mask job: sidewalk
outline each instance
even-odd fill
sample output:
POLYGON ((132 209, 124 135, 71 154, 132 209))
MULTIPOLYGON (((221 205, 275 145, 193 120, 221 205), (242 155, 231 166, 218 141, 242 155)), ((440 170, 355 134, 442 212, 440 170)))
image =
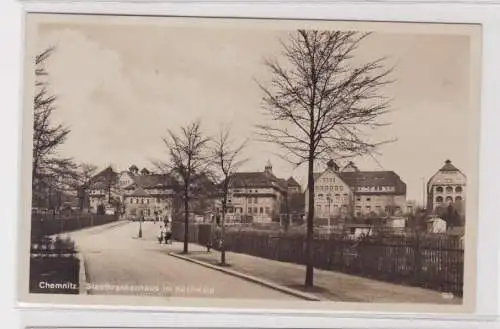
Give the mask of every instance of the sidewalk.
MULTIPOLYGON (((230 252, 226 252, 226 260, 229 265, 224 268, 250 276, 256 277, 280 286, 300 291, 316 296, 322 300, 349 302, 405 303, 455 304, 460 304, 462 300, 456 297, 452 299, 444 297, 440 292, 421 288, 405 286, 383 282, 337 272, 315 269, 314 274, 315 287, 307 290, 303 287, 305 272, 305 267, 301 265, 270 260, 248 255, 230 252)), ((190 243, 189 248, 189 254, 183 256, 199 262, 202 262, 216 267, 220 261, 220 253, 215 251, 208 253, 204 247, 190 243)), ((171 249, 176 253, 182 251, 182 242, 174 242, 171 249)))

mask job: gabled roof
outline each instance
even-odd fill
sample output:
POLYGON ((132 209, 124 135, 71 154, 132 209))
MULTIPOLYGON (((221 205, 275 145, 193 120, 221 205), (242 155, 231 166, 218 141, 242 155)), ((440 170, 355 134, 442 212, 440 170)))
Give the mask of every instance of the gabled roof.
POLYGON ((112 182, 116 181, 118 178, 118 173, 113 170, 110 166, 101 171, 95 175, 90 179, 90 186, 95 189, 100 189, 108 187, 109 183, 112 182))
POLYGON ((150 194, 146 192, 143 188, 139 186, 134 192, 129 195, 129 196, 136 197, 149 197, 150 195, 150 194))
POLYGON ((286 183, 285 180, 278 178, 272 174, 263 172, 240 172, 233 175, 231 179, 233 188, 256 187, 274 187, 280 189, 285 189, 284 183, 286 183))
POLYGON ((294 179, 296 178, 291 177, 287 179, 286 182, 287 187, 296 187, 301 188, 301 185, 294 179))
POLYGON ((172 185, 172 179, 169 175, 165 174, 153 174, 149 175, 131 175, 132 178, 137 185, 145 189, 158 188, 163 188, 168 187, 172 185))
POLYGON ((406 194, 406 185, 397 174, 393 171, 358 171, 356 172, 343 172, 338 175, 352 188, 363 187, 390 186, 395 186, 395 194, 406 194))

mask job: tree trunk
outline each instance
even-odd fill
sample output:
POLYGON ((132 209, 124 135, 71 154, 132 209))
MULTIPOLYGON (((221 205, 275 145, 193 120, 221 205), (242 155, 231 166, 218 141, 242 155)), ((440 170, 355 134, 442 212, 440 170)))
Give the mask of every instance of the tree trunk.
POLYGON ((188 253, 188 248, 189 220, 189 201, 187 188, 186 187, 184 194, 184 240, 183 253, 188 253))
POLYGON ((307 226, 306 241, 306 268, 305 287, 312 287, 314 283, 313 282, 313 255, 312 251, 313 235, 314 205, 314 175, 313 171, 314 163, 314 159, 311 154, 308 161, 308 204, 307 226))
POLYGON ((221 247, 220 245, 221 251, 221 265, 225 265, 226 263, 225 242, 225 217, 227 209, 227 191, 224 196, 223 205, 222 204, 221 224, 221 247))

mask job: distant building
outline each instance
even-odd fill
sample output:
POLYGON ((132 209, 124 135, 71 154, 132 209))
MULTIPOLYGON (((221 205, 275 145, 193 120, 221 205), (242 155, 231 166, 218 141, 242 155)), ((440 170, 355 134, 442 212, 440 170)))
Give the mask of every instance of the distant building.
POLYGON ((393 171, 360 171, 351 161, 342 171, 340 176, 350 187, 354 195, 354 217, 367 216, 400 216, 406 212, 406 185, 399 176, 393 171))
POLYGON ((106 208, 113 207, 121 214, 130 217, 138 216, 141 212, 146 216, 151 216, 157 213, 171 215, 172 208, 173 186, 172 181, 168 175, 160 174, 154 174, 144 168, 140 173, 136 166, 131 166, 129 170, 118 173, 111 167, 106 168, 91 178, 90 182, 86 188, 89 200, 89 211, 96 213, 99 206, 106 208))
MULTIPOLYGON (((286 211, 287 194, 300 193, 300 185, 292 178, 286 180, 276 177, 273 172, 271 163, 268 161, 263 172, 240 172, 236 173, 231 176, 231 185, 227 202, 227 207, 226 222, 229 223, 233 222, 238 223, 244 222, 267 223, 280 220, 280 214, 286 211)), ((221 200, 219 196, 215 203, 215 209, 218 217, 221 210, 221 200)))
MULTIPOLYGON (((315 203, 314 201, 315 215, 315 219, 325 219, 341 217, 346 217, 351 213, 352 207, 353 192, 348 184, 341 176, 338 165, 331 159, 327 164, 327 168, 321 173, 314 173, 314 183, 315 203)), ((308 213, 309 197, 309 191, 307 188, 305 195, 305 212, 308 213)))
POLYGON ((171 177, 165 174, 154 174, 146 169, 142 169, 139 175, 136 170, 130 171, 125 171, 120 174, 119 182, 122 199, 124 215, 130 217, 138 216, 142 212, 146 217, 158 214, 165 216, 171 216, 174 193, 173 184, 171 177))
POLYGON ((466 195, 466 177, 459 169, 454 166, 450 160, 446 160, 444 165, 429 179, 427 186, 427 196, 428 194, 427 207, 428 211, 435 213, 441 208, 441 209, 449 207, 450 205, 458 211, 460 215, 464 215, 466 195))
POLYGON ((102 210, 119 200, 120 194, 117 188, 118 174, 110 165, 92 177, 85 187, 85 189, 88 195, 89 211, 93 213, 97 213, 100 206, 102 210))
MULTIPOLYGON (((323 173, 314 173, 315 185, 315 218, 319 219, 323 219, 331 217, 378 217, 385 216, 400 215, 406 212, 406 185, 396 173, 392 171, 360 171, 354 163, 350 162, 340 171, 338 165, 331 159, 327 164, 327 168, 323 173)), ((305 200, 307 213, 308 195, 308 191, 306 191, 305 200)))

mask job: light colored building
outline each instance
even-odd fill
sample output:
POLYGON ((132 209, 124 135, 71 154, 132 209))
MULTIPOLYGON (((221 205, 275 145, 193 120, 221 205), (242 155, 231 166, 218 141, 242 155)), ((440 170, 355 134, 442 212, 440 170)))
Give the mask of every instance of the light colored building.
POLYGON ((124 208, 124 215, 127 217, 136 217, 142 212, 146 217, 150 217, 156 214, 163 216, 172 216, 173 201, 174 195, 173 183, 170 176, 165 174, 155 174, 144 168, 140 173, 129 171, 122 172, 119 179, 120 189, 122 192, 122 201, 124 208))
MULTIPOLYGON (((330 160, 327 164, 326 170, 321 173, 314 173, 315 213, 315 218, 324 219, 343 217, 347 217, 351 212, 352 208, 353 193, 349 185, 344 181, 340 175, 339 168, 333 160, 330 160)), ((305 196, 305 212, 307 215, 309 202, 309 190, 306 189, 305 196)))
POLYGON ((120 194, 117 188, 118 173, 110 166, 109 166, 91 178, 89 183, 84 187, 88 195, 89 211, 93 213, 97 213, 99 207, 103 207, 103 211, 112 204, 116 205, 117 201, 120 200, 120 194))
MULTIPOLYGON (((271 164, 268 160, 263 172, 243 172, 235 173, 231 178, 231 186, 229 192, 227 203, 227 213, 225 219, 226 223, 239 223, 244 222, 265 223, 269 223, 273 221, 279 221, 279 217, 282 210, 287 193, 287 185, 285 180, 276 177, 273 173, 271 164)), ((215 202, 215 209, 218 217, 221 210, 221 201, 219 197, 215 202)), ((289 186, 295 190, 297 186, 289 186)))
POLYGON ((146 216, 152 216, 156 213, 164 215, 171 215, 172 209, 172 199, 174 194, 172 181, 168 175, 151 173, 148 169, 143 169, 140 173, 136 166, 131 166, 129 170, 118 173, 109 167, 100 172, 92 178, 87 190, 90 205, 89 210, 95 213, 100 205, 106 208, 113 206, 121 208, 116 210, 127 217, 137 217, 141 212, 146 216))
MULTIPOLYGON (((315 179, 315 218, 323 219, 333 217, 383 217, 396 215, 399 216, 406 212, 406 185, 396 173, 392 171, 360 171, 353 162, 349 162, 341 171, 334 161, 330 160, 325 171, 314 175, 315 179)), ((306 191, 306 211, 307 213, 308 195, 308 191, 306 191)))
POLYGON ((447 207, 451 205, 462 215, 463 215, 466 198, 466 176, 458 169, 454 166, 450 160, 446 160, 444 165, 429 179, 427 186, 427 209, 431 212, 436 212, 440 208, 447 207))

